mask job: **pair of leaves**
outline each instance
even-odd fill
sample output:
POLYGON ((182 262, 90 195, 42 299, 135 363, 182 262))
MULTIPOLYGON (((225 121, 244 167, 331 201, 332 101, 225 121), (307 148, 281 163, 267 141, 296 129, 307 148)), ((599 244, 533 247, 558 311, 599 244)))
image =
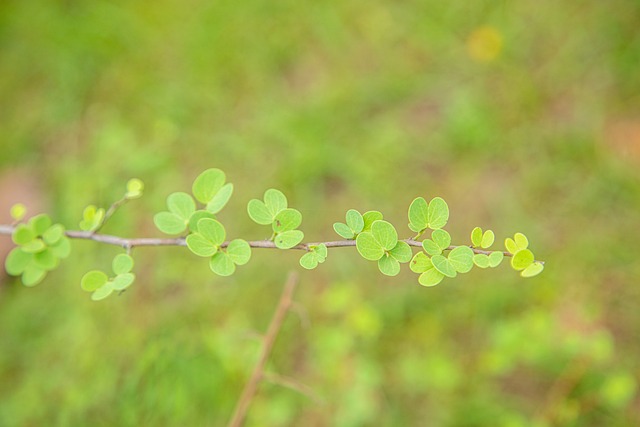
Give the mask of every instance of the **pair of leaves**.
POLYGON ((481 268, 490 268, 488 267, 494 268, 500 265, 504 258, 504 254, 500 251, 493 251, 489 255, 485 254, 475 254, 473 260, 474 264, 481 268))
POLYGON ((521 277, 532 277, 542 272, 544 268, 543 263, 535 261, 535 257, 532 251, 528 249, 529 242, 526 236, 521 233, 516 233, 513 239, 509 238, 505 239, 505 246, 508 251, 513 254, 511 261, 511 267, 520 272, 521 277))
POLYGON ((105 299, 115 291, 121 292, 128 288, 132 284, 135 279, 135 275, 131 271, 134 265, 133 259, 128 254, 118 254, 113 260, 112 265, 112 269, 115 276, 111 278, 103 272, 99 270, 93 270, 86 273, 81 280, 81 285, 82 289, 88 292, 92 292, 92 300, 96 301, 105 299))
POLYGON ((195 199, 207 206, 205 210, 214 214, 220 212, 228 202, 233 192, 233 183, 225 183, 226 177, 225 173, 219 169, 212 168, 204 171, 195 179, 191 189, 195 199))
POLYGON ((136 199, 141 197, 143 193, 144 189, 144 183, 140 179, 134 178, 128 181, 126 186, 127 190, 125 194, 125 199, 136 199))
POLYGON ((447 250, 451 243, 451 237, 449 233, 445 230, 441 229, 436 229, 431 234, 431 239, 427 239, 423 240, 422 245, 424 249, 427 253, 432 256, 439 255, 445 250, 447 250))
POLYGON ((421 233, 428 228, 435 230, 445 226, 449 217, 449 209, 447 204, 442 198, 438 197, 433 198, 428 204, 423 197, 418 197, 412 201, 408 212, 409 228, 416 233, 421 233))
POLYGON ((495 233, 491 230, 487 230, 483 232, 482 228, 476 226, 471 233, 471 240, 474 247, 479 247, 486 249, 490 247, 494 242, 495 240, 495 233))
POLYGON ((301 258, 299 262, 301 266, 305 268, 310 270, 316 268, 319 263, 323 263, 326 259, 328 252, 326 245, 323 243, 316 246, 315 245, 310 247, 308 252, 304 254, 301 258))
POLYGON ((226 231, 221 223, 214 219, 208 218, 201 218, 197 224, 197 231, 187 236, 186 241, 187 246, 194 254, 204 257, 211 257, 210 262, 210 267, 214 273, 223 276, 228 276, 234 273, 237 265, 243 265, 247 263, 251 256, 251 249, 248 243, 241 239, 235 239, 229 243, 225 250, 221 248, 226 238, 226 231))
POLYGON ((378 261, 378 268, 384 275, 394 276, 398 274, 400 270, 400 263, 406 263, 411 259, 412 253, 411 249, 407 243, 402 241, 398 241, 398 235, 393 225, 386 221, 382 220, 377 220, 372 223, 370 231, 360 233, 356 239, 356 247, 358 251, 365 259, 373 261, 378 261))
POLYGON ((17 226, 12 235, 12 239, 17 246, 10 252, 5 261, 5 269, 11 275, 17 276, 22 275, 21 279, 24 285, 33 286, 41 282, 48 272, 56 268, 61 260, 69 256, 71 249, 70 240, 66 237, 64 227, 60 224, 52 224, 51 220, 48 215, 40 214, 31 218, 27 224, 21 224, 17 226))
POLYGON ((80 229, 84 231, 91 231, 95 230, 103 223, 105 216, 105 210, 102 208, 98 208, 94 205, 89 205, 84 209, 83 214, 83 218, 79 224, 80 229))
POLYGON ((261 225, 271 225, 274 233, 274 242, 277 247, 281 249, 289 249, 297 245, 303 240, 304 236, 303 232, 296 229, 301 225, 302 219, 301 213, 297 210, 292 208, 288 208, 288 202, 286 196, 278 190, 274 189, 267 189, 264 194, 263 200, 254 199, 250 200, 247 206, 247 211, 250 218, 255 222, 261 225))
POLYGON ((473 258, 474 254, 471 248, 464 246, 460 246, 451 250, 447 257, 439 254, 435 255, 430 258, 424 252, 420 252, 415 255, 411 261, 410 267, 413 272, 420 273, 419 283, 424 286, 434 286, 440 283, 445 276, 453 278, 459 273, 465 273, 471 270, 473 266, 473 258))
POLYGON ((346 214, 346 223, 337 222, 332 225, 337 234, 346 239, 355 239, 360 232, 369 232, 373 223, 378 220, 383 220, 383 214, 377 211, 368 211, 363 215, 358 211, 354 209, 350 209, 346 214))

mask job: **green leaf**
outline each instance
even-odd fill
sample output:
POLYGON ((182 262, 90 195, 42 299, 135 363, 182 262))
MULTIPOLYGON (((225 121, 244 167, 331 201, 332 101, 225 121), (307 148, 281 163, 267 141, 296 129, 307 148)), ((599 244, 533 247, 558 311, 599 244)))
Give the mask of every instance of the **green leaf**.
POLYGON ((528 248, 529 243, 527 238, 524 234, 520 233, 515 233, 514 238, 516 245, 517 245, 519 250, 526 249, 528 248))
POLYGON ((71 251, 71 245, 69 239, 64 235, 57 243, 49 247, 49 248, 53 253, 56 257, 61 259, 66 258, 70 255, 71 251))
POLYGON ((14 221, 19 221, 23 219, 26 214, 27 210, 25 205, 21 203, 18 203, 13 205, 10 209, 10 213, 11 217, 14 221))
POLYGON ((223 225, 216 220, 208 218, 204 218, 199 220, 197 225, 198 231, 204 238, 208 240, 216 246, 220 246, 225 240, 226 236, 226 232, 223 225))
POLYGON ((91 231, 97 228, 102 222, 104 218, 105 214, 105 210, 101 208, 97 208, 93 205, 89 205, 84 209, 83 214, 83 220, 79 224, 81 230, 87 231, 91 231))
POLYGON ((408 212, 409 226, 410 229, 415 232, 420 232, 427 228, 429 222, 428 217, 428 205, 426 201, 423 197, 419 197, 414 199, 410 205, 408 212))
POLYGON ((102 300, 108 297, 114 290, 113 286, 113 282, 108 282, 96 290, 95 291, 92 295, 91 298, 93 301, 97 301, 102 300))
POLYGON ((13 276, 17 276, 22 274, 33 259, 34 255, 30 253, 24 252, 20 247, 16 247, 9 253, 5 261, 5 268, 8 274, 13 276))
POLYGON ((136 178, 131 178, 127 183, 126 187, 127 191, 125 194, 125 198, 130 199, 136 199, 141 197, 143 193, 144 188, 144 184, 141 180, 136 178))
POLYGON ((398 239, 397 233, 393 225, 386 221, 382 220, 378 220, 373 223, 371 228, 371 232, 373 236, 380 244, 387 251, 392 249, 396 246, 398 239))
POLYGON ((379 259, 384 255, 385 251, 381 245, 373 236, 370 232, 362 232, 357 236, 356 241, 356 247, 358 251, 362 257, 368 260, 375 261, 379 259))
POLYGON ((281 191, 274 189, 267 189, 264 195, 264 201, 267 208, 274 218, 280 211, 281 211, 287 208, 287 200, 285 195, 281 191))
POLYGON ((488 268, 489 266, 489 256, 485 254, 475 254, 473 258, 473 260, 474 264, 481 268, 488 268))
POLYGON ((504 253, 500 251, 496 251, 489 254, 488 259, 489 257, 489 265, 492 269, 500 265, 504 258, 504 253))
POLYGON ((273 230, 278 233, 291 230, 294 230, 299 227, 302 221, 302 216, 300 212, 296 209, 288 208, 280 211, 275 217, 273 221, 272 226, 273 230))
POLYGON ((112 268, 113 272, 117 275, 128 273, 132 270, 134 265, 134 261, 132 257, 126 254, 119 254, 114 257, 112 264, 112 268))
POLYGON ((167 205, 170 212, 173 213, 183 220, 184 223, 186 224, 190 217, 196 210, 196 206, 195 202, 192 197, 188 194, 183 192, 176 192, 169 195, 167 199, 167 205))
POLYGON ((23 284, 30 287, 38 284, 44 279, 46 275, 46 271, 37 267, 32 264, 27 267, 22 275, 21 279, 23 284))
POLYGON ((476 227, 472 230, 471 235, 471 240, 472 244, 474 247, 478 247, 481 245, 483 234, 482 228, 478 227, 476 227))
POLYGON ((521 276, 526 278, 535 276, 542 272, 544 270, 544 266, 543 264, 538 262, 534 262, 527 267, 521 272, 521 276))
POLYGON ((430 202, 428 206, 428 224, 429 228, 434 229, 439 229, 445 226, 448 220, 449 216, 449 209, 447 203, 443 199, 439 197, 434 197, 430 202))
POLYGON ((343 223, 337 222, 333 224, 333 227, 336 233, 340 236, 346 239, 353 239, 355 235, 353 231, 345 224, 343 223))
POLYGON ((283 249, 289 249, 299 244, 303 240, 304 236, 303 232, 299 230, 289 230, 277 234, 274 240, 276 247, 283 249))
POLYGON ((267 225, 272 224, 275 215, 272 214, 265 204, 261 201, 256 199, 249 200, 247 207, 247 211, 250 218, 255 222, 261 225, 267 225))
POLYGON ((513 256, 511 260, 511 266, 516 270, 523 270, 530 266, 534 261, 534 255, 531 251, 527 249, 523 249, 516 252, 513 256))
POLYGON ((29 220, 29 226, 34 232, 38 237, 45 233, 48 228, 53 224, 50 218, 47 214, 40 214, 33 217, 29 220))
POLYGON ((323 263, 328 255, 328 251, 327 247, 323 242, 319 245, 314 247, 314 253, 315 251, 319 258, 319 262, 323 263))
POLYGON ((164 233, 169 234, 179 234, 185 231, 187 224, 185 220, 181 218, 177 215, 173 213, 167 212, 159 212, 154 217, 154 223, 159 230, 164 233))
POLYGON ((190 231, 194 233, 198 231, 197 224, 199 220, 205 218, 216 219, 214 214, 205 210, 196 210, 191 216, 189 220, 188 226, 190 231))
POLYGON ((446 231, 441 229, 437 229, 432 232, 431 235, 432 240, 436 243, 439 248, 444 251, 450 246, 451 242, 451 238, 450 234, 446 231))
POLYGON ((98 270, 94 270, 87 273, 82 277, 81 282, 81 286, 83 290, 90 292, 97 290, 108 282, 108 276, 103 272, 98 270))
POLYGON ((401 263, 406 263, 410 261, 413 254, 411 248, 407 243, 402 241, 398 241, 396 245, 389 253, 394 259, 401 263))
POLYGON ((470 271, 474 265, 473 261, 474 253, 472 249, 466 246, 458 246, 452 250, 449 254, 448 258, 450 262, 458 273, 466 273, 470 271))
POLYGON ((378 260, 378 267, 380 271, 384 274, 388 276, 396 276, 400 271, 400 264, 396 259, 389 255, 386 254, 378 260))
POLYGON ((233 262, 237 265, 244 265, 250 260, 251 256, 251 248, 249 244, 245 240, 239 239, 235 239, 229 243, 226 250, 227 254, 233 262))
POLYGON ((435 268, 431 268, 420 275, 418 281, 423 286, 429 287, 434 286, 438 284, 443 280, 445 276, 435 268))
POLYGON ((520 249, 518 247, 514 240, 510 238, 506 238, 505 241, 505 247, 509 253, 514 254, 520 249))
POLYGON ((34 261, 34 265, 41 269, 46 271, 50 271, 56 268, 59 264, 59 257, 58 259, 50 249, 46 249, 38 253, 34 254, 33 261, 34 261))
POLYGON ((22 249, 26 252, 33 253, 37 253, 42 251, 46 249, 46 246, 44 242, 40 239, 35 239, 23 245, 22 244, 22 249))
POLYGON ((435 255, 439 255, 442 253, 442 249, 435 242, 430 239, 427 239, 423 240, 422 245, 424 249, 427 253, 428 254, 432 256, 435 255))
POLYGON ((211 258, 210 263, 210 267, 213 272, 221 276, 229 276, 234 273, 236 268, 234 263, 230 256, 226 253, 222 252, 218 252, 211 258))
POLYGON ((300 258, 299 262, 302 267, 310 270, 316 268, 319 262, 317 256, 318 255, 313 252, 307 252, 300 258))
POLYGON ((192 192, 195 198, 200 202, 204 204, 208 204, 224 185, 226 178, 225 173, 219 169, 213 168, 204 171, 195 179, 192 188, 192 192))
POLYGON ((198 233, 194 233, 187 236, 185 240, 186 244, 190 251, 196 255, 203 257, 209 257, 215 254, 218 250, 218 246, 202 235, 198 233))
POLYGON ((410 268, 413 272, 417 273, 421 273, 425 272, 430 269, 433 269, 433 265, 431 259, 423 252, 418 252, 413 257, 410 264, 410 268))
POLYGON ((346 224, 353 232, 355 234, 362 232, 364 225, 364 220, 362 216, 358 211, 354 209, 349 209, 346 214, 346 224))
POLYGON ((446 276, 453 278, 457 276, 457 272, 454 266, 449 259, 446 258, 442 255, 436 255, 431 258, 434 268, 446 276))
POLYGON ((481 242, 480 246, 485 249, 490 247, 494 242, 495 240, 495 236, 493 231, 492 230, 488 230, 484 232, 481 242))
POLYGON ((64 227, 60 224, 55 224, 45 231, 43 235, 43 241, 48 245, 54 245, 59 242, 64 235, 65 231, 64 227))
POLYGON ((12 238, 13 242, 17 245, 25 245, 29 243, 35 239, 36 235, 32 229, 32 228, 24 224, 19 224, 15 229, 12 234, 12 238))
POLYGON ((126 272, 128 273, 119 274, 112 280, 112 286, 115 291, 121 291, 126 289, 133 283, 135 279, 135 274, 126 272))
POLYGON ((221 211, 225 207, 233 193, 234 188, 232 183, 227 183, 219 190, 207 205, 206 210, 215 214, 221 211))
POLYGON ((367 212, 363 214, 364 227, 363 228, 362 232, 367 232, 371 230, 372 223, 378 220, 382 220, 383 216, 381 212, 377 211, 367 211, 367 212))

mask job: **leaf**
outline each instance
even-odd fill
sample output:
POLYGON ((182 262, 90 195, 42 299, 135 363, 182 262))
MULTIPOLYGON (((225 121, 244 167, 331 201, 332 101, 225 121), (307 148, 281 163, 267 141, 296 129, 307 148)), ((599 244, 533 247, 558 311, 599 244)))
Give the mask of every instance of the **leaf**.
POLYGON ((277 234, 274 240, 276 247, 283 249, 289 249, 299 244, 303 240, 304 236, 303 232, 299 230, 289 230, 277 234))
POLYGON ((125 198, 130 199, 134 199, 139 198, 142 196, 144 188, 144 183, 140 179, 135 178, 128 180, 126 187, 127 191, 125 194, 125 198))
POLYGON ((197 201, 207 205, 210 202, 223 186, 226 179, 225 173, 221 169, 212 168, 204 171, 194 180, 192 187, 192 192, 197 201))
POLYGON ((386 221, 382 220, 378 220, 373 223, 371 229, 371 233, 375 239, 379 242, 382 247, 387 251, 393 249, 397 243, 398 239, 397 233, 393 225, 386 221))
POLYGON ((281 191, 274 189, 269 189, 265 191, 264 198, 264 202, 269 211, 272 215, 274 217, 281 211, 287 208, 287 199, 285 195, 281 191))
POLYGON ((58 259, 50 249, 46 249, 42 251, 34 254, 33 261, 34 261, 33 265, 41 269, 46 271, 50 271, 56 268, 59 264, 59 257, 58 259))
POLYGON ((443 280, 445 276, 435 268, 431 268, 420 275, 418 280, 420 284, 427 287, 434 286, 438 284, 443 280))
POLYGON ((59 242, 64 235, 65 231, 64 227, 60 224, 55 224, 48 228, 43 235, 43 241, 48 245, 54 245, 59 242))
POLYGON ((272 223, 275 215, 272 215, 266 205, 262 201, 255 199, 249 201, 247 207, 247 211, 250 218, 255 222, 261 225, 268 225, 272 223))
POLYGON ((234 188, 232 183, 227 183, 219 190, 207 205, 206 210, 215 214, 221 211, 226 205, 230 199, 233 193, 234 188))
POLYGON ((409 226, 410 229, 415 232, 420 232, 427 228, 428 224, 428 205, 426 201, 423 197, 419 197, 414 199, 410 205, 408 212, 409 226))
POLYGON ((187 236, 185 240, 188 248, 191 252, 198 256, 205 257, 209 257, 215 254, 218 250, 218 246, 202 235, 198 233, 194 233, 187 236))
POLYGON ((316 268, 319 262, 316 254, 312 252, 307 252, 300 258, 299 262, 302 267, 310 270, 316 268))
POLYGON ((57 257, 61 259, 66 258, 70 255, 71 251, 71 245, 69 240, 65 235, 54 245, 50 246, 49 248, 53 253, 57 257))
POLYGON ((362 216, 358 211, 354 209, 349 209, 346 214, 346 224, 353 232, 355 235, 363 231, 364 225, 364 220, 362 216))
POLYGON ((296 209, 288 208, 280 211, 275 217, 272 224, 272 227, 275 232, 283 232, 285 231, 294 230, 299 227, 302 221, 302 216, 300 212, 296 209))
POLYGON ((519 250, 517 245, 514 240, 510 238, 506 238, 505 241, 505 247, 509 253, 514 254, 519 250))
POLYGON ((27 267, 22 275, 22 283, 26 286, 30 286, 28 287, 34 286, 41 282, 46 276, 46 271, 37 267, 33 265, 27 267))
POLYGON ((236 267, 233 261, 226 253, 222 252, 218 252, 211 258, 210 263, 210 267, 213 272, 221 276, 228 276, 232 275, 235 271, 236 267))
POLYGON ((108 282, 108 276, 103 272, 98 270, 90 271, 83 276, 81 280, 81 285, 82 289, 89 292, 93 292, 108 282))
POLYGON ((48 228, 53 224, 49 216, 45 214, 40 214, 31 218, 28 223, 29 226, 38 237, 45 233, 48 228))
POLYGON ((20 247, 16 247, 9 253, 5 261, 5 268, 8 274, 15 276, 21 275, 25 270, 29 264, 33 259, 34 255, 30 253, 24 252, 20 247))
POLYGON ((173 213, 183 220, 186 223, 194 212, 196 211, 196 207, 195 203, 193 199, 189 194, 182 192, 176 192, 169 195, 167 199, 167 205, 170 212, 173 213))
POLYGON ((384 274, 388 276, 396 276, 400 271, 400 264, 396 259, 389 255, 385 255, 378 260, 378 267, 380 271, 384 274))
POLYGON ((511 266, 516 270, 523 270, 530 266, 534 261, 534 255, 531 251, 527 249, 522 249, 524 250, 520 250, 514 254, 511 260, 511 266))
POLYGON ((453 278, 457 276, 457 272, 450 260, 446 258, 442 255, 436 255, 431 258, 434 268, 446 276, 453 278))
POLYGON ((471 235, 471 240, 472 244, 474 247, 478 247, 481 245, 483 234, 482 228, 478 227, 476 227, 472 230, 471 235))
POLYGON ((472 249, 466 246, 458 246, 452 250, 449 254, 448 259, 458 273, 466 273, 470 271, 474 265, 473 261, 474 253, 472 249))
POLYGON ((340 236, 346 239, 353 239, 355 235, 353 231, 345 224, 343 223, 337 222, 333 224, 334 231, 340 236))
POLYGON ((26 214, 27 210, 25 205, 21 203, 15 203, 10 209, 10 214, 11 218, 15 221, 19 221, 23 219, 26 214))
POLYGON ((164 233, 169 234, 179 234, 183 232, 187 227, 186 221, 177 215, 173 213, 167 212, 161 212, 154 215, 154 223, 159 230, 164 233))
POLYGON ((97 301, 102 300, 108 297, 114 290, 113 286, 113 282, 108 282, 98 289, 92 294, 91 298, 93 301, 97 301))
POLYGON ((132 270, 134 265, 134 261, 132 257, 126 254, 119 254, 114 257, 112 264, 112 268, 113 272, 117 275, 128 273, 132 270))
POLYGON ((494 268, 500 265, 504 258, 504 253, 500 251, 496 251, 491 253, 488 257, 489 261, 489 267, 494 268))
POLYGON ((441 229, 437 229, 431 233, 431 237, 433 241, 440 249, 444 251, 450 246, 451 242, 451 238, 450 234, 446 231, 441 229))
POLYGON ((239 239, 235 239, 229 243, 226 250, 227 254, 236 265, 244 265, 250 260, 251 256, 251 248, 249 244, 245 240, 239 239))
POLYGON ((33 253, 37 253, 42 251, 46 249, 46 246, 44 242, 40 239, 35 239, 23 245, 22 244, 22 249, 26 252, 33 253))
POLYGON ((481 268, 488 268, 489 266, 489 256, 485 254, 475 254, 473 258, 473 260, 474 264, 481 268))
POLYGON ((442 253, 442 249, 435 242, 430 239, 424 239, 422 243, 423 248, 427 253, 428 254, 432 256, 435 255, 439 255, 442 253))
POLYGON ((191 216, 189 220, 188 226, 190 231, 194 233, 198 231, 197 228, 197 224, 199 220, 205 218, 216 219, 215 215, 209 211, 203 210, 196 210, 191 216))
POLYGON ((449 209, 447 203, 443 199, 439 197, 435 197, 429 202, 428 209, 428 224, 429 228, 434 229, 439 229, 445 226, 448 220, 449 216, 449 209))
POLYGON ((408 263, 411 259, 413 254, 411 248, 407 243, 402 241, 398 241, 396 245, 389 253, 396 260, 401 263, 408 263))
POLYGON ((123 273, 119 274, 113 279, 112 284, 113 289, 117 291, 121 291, 126 289, 133 283, 135 279, 135 275, 132 273, 123 273))
POLYGON ((433 265, 431 259, 423 252, 418 252, 412 259, 410 264, 410 268, 413 272, 418 273, 422 273, 430 269, 433 269, 433 265))
POLYGON ((368 260, 375 261, 379 259, 384 255, 385 251, 383 247, 380 244, 373 236, 370 232, 362 232, 357 236, 356 241, 356 247, 358 251, 362 257, 368 260))
POLYGON ((516 245, 517 245, 519 250, 526 249, 528 248, 529 243, 527 238, 524 234, 520 233, 515 233, 514 238, 516 245))
POLYGON ((97 208, 93 205, 89 205, 84 209, 83 214, 83 220, 79 224, 80 229, 86 231, 91 231, 97 228, 102 222, 104 218, 105 214, 105 210, 101 208, 97 208))
POLYGON ((490 247, 493 244, 495 240, 495 236, 493 231, 491 230, 486 230, 483 235, 481 242, 481 247, 485 249, 490 247))
POLYGON ((367 232, 371 230, 372 223, 378 220, 382 220, 383 216, 381 212, 377 211, 367 211, 367 212, 363 214, 364 227, 363 228, 362 232, 367 232))
POLYGON ((13 242, 17 245, 25 245, 29 243, 35 239, 36 235, 32 229, 32 228, 24 224, 19 224, 15 229, 12 234, 12 238, 13 242))
POLYGON ((319 262, 323 263, 328 255, 328 251, 327 246, 323 243, 322 243, 314 248, 314 252, 316 252, 319 258, 319 262))
POLYGON ((209 240, 212 244, 216 246, 220 246, 225 240, 226 236, 226 232, 223 225, 216 220, 208 218, 204 218, 199 220, 197 225, 198 233, 202 235, 205 239, 209 240))
POLYGON ((544 266, 543 264, 538 262, 534 262, 527 267, 521 272, 521 276, 526 278, 535 276, 542 272, 544 270, 544 266))

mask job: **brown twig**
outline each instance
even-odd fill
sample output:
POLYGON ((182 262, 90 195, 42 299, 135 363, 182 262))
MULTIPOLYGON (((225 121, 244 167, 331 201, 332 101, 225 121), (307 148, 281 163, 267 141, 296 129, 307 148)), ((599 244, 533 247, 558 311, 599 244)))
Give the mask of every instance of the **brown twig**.
POLYGON ((252 400, 256 393, 259 383, 265 376, 265 367, 276 339, 286 315, 292 303, 292 297, 298 282, 298 275, 293 271, 288 278, 278 304, 262 341, 262 345, 258 361, 249 380, 245 386, 239 399, 231 419, 226 427, 239 427, 243 425, 248 409, 252 400))

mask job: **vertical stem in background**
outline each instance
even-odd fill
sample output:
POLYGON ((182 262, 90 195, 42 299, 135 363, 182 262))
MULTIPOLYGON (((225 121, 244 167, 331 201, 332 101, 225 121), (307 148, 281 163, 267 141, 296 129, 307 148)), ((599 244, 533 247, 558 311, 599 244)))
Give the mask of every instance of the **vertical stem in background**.
POLYGON ((239 427, 243 425, 248 409, 252 400, 256 393, 259 383, 263 378, 265 374, 264 369, 287 312, 292 304, 292 297, 298 282, 298 276, 296 272, 290 273, 281 296, 277 307, 274 313, 262 342, 259 358, 257 363, 250 378, 245 386, 239 399, 231 419, 226 427, 239 427))

